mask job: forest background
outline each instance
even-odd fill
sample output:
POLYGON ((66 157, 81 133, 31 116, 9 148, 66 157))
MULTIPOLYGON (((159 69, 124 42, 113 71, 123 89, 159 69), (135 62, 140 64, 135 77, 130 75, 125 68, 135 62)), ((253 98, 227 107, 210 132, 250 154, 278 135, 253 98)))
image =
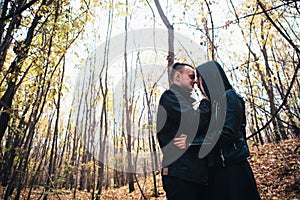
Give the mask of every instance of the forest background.
POLYGON ((0 0, 0 35, 0 171, 1 188, 0 193, 2 199, 115 199, 128 197, 137 199, 164 198, 159 171, 160 152, 155 134, 155 129, 157 102, 161 94, 168 86, 167 74, 170 66, 175 61, 189 62, 196 66, 208 60, 217 60, 229 75, 235 88, 245 98, 247 109, 247 141, 253 154, 249 159, 254 169, 262 199, 299 199, 299 138, 300 122, 299 87, 300 3, 296 0, 257 0, 239 1, 187 0, 183 1, 133 0, 75 0, 0 0))

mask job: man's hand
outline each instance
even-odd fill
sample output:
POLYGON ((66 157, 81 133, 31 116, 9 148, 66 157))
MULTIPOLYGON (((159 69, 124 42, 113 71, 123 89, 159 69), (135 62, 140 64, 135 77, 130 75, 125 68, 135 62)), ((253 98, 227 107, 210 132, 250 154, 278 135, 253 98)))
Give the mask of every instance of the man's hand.
POLYGON ((182 150, 186 149, 187 145, 186 143, 187 135, 185 134, 181 134, 179 137, 175 138, 174 139, 174 145, 180 149, 182 150))

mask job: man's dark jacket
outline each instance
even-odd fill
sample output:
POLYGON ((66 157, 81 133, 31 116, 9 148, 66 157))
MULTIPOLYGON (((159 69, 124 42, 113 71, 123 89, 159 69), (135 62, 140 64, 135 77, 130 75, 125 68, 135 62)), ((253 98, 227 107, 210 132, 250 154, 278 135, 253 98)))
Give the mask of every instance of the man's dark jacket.
POLYGON ((210 101, 204 98, 197 107, 193 109, 193 104, 195 103, 195 99, 191 97, 191 92, 173 83, 168 91, 167 89, 161 96, 157 115, 157 134, 159 142, 163 155, 162 167, 167 169, 167 174, 162 173, 165 175, 174 176, 186 180, 199 183, 206 184, 208 180, 207 167, 207 163, 205 159, 199 159, 198 155, 200 147, 198 146, 188 146, 186 150, 179 150, 173 143, 173 139, 183 134, 187 134, 187 144, 191 143, 195 138, 204 137, 208 127, 210 118, 210 101))

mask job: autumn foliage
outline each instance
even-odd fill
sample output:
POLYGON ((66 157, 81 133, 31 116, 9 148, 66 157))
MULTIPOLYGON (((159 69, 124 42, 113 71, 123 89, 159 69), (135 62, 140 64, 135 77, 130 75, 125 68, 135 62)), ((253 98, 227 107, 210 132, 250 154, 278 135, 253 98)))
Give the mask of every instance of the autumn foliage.
POLYGON ((221 63, 235 88, 245 98, 247 115, 247 131, 252 155, 249 159, 253 169, 262 199, 300 199, 299 178, 300 93, 299 70, 300 66, 299 11, 300 0, 251 0, 237 1, 189 0, 183 1, 139 0, 0 0, 0 199, 146 199, 165 199, 159 172, 155 174, 150 172, 157 169, 159 147, 156 141, 155 119, 157 102, 162 91, 158 80, 167 80, 167 66, 175 60, 191 63, 196 66, 204 62, 197 52, 195 60, 192 52, 184 44, 176 45, 179 41, 175 33, 185 34, 188 39, 197 43, 210 61, 214 59, 221 63), (137 41, 139 37, 129 30, 138 28, 140 24, 142 29, 153 30, 155 37, 166 41, 166 47, 163 51, 157 46, 161 41, 153 43, 153 47, 142 49, 137 41), (143 167, 149 167, 146 175, 130 173, 123 169, 125 163, 131 168, 144 152, 151 154, 151 158, 143 167), (167 38, 161 38, 156 29, 168 30, 167 38), (154 69, 154 80, 150 79, 145 72, 150 68, 154 69), (132 52, 129 48, 130 40, 134 41, 136 49, 132 52), (156 66, 162 66, 163 72, 161 76, 156 66), (128 157, 132 152, 138 156, 128 157), (96 51, 100 45, 102 51, 96 51), (143 77, 140 83, 137 77, 143 77), (122 37, 116 37, 121 32, 122 37), (123 90, 118 92, 117 87, 123 90), (116 158, 129 158, 123 160, 116 158))
POLYGON ((262 146, 252 147, 252 155, 249 161, 250 161, 256 178, 257 183, 262 199, 300 199, 300 158, 299 154, 300 150, 300 143, 298 138, 296 139, 291 139, 282 141, 278 143, 268 143, 262 146))
MULTIPOLYGON (((300 198, 300 153, 300 140, 297 138, 282 141, 278 143, 269 143, 262 145, 250 147, 251 153, 249 160, 253 170, 261 197, 264 200, 295 200, 300 198)), ((133 193, 128 193, 128 185, 120 188, 111 188, 103 191, 101 197, 102 200, 109 199, 122 200, 131 199, 144 199, 142 193, 137 188, 133 193)), ((153 196, 153 186, 152 179, 148 177, 146 179, 141 178, 137 179, 146 198, 160 200, 166 199, 164 191, 161 184, 161 178, 158 173, 159 194, 158 198, 153 196)), ((56 191, 52 191, 50 197, 51 200, 66 199, 73 199, 73 191, 67 190, 60 190, 56 191)), ((83 191, 76 191, 76 199, 80 200, 91 199, 91 194, 83 191)), ((31 194, 31 199, 39 199, 43 194, 43 190, 37 189, 31 194)), ((24 190, 21 195, 25 198, 27 192, 24 190)), ((3 194, 3 188, 1 188, 1 197, 3 194)))

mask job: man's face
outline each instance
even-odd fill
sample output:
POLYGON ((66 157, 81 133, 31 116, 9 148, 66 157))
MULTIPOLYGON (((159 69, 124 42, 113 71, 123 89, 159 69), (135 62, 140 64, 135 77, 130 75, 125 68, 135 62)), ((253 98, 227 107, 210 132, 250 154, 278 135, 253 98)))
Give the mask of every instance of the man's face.
POLYGON ((178 85, 189 90, 192 90, 193 88, 193 86, 195 82, 195 70, 188 66, 184 66, 183 70, 180 72, 178 71, 179 75, 178 73, 178 85))

